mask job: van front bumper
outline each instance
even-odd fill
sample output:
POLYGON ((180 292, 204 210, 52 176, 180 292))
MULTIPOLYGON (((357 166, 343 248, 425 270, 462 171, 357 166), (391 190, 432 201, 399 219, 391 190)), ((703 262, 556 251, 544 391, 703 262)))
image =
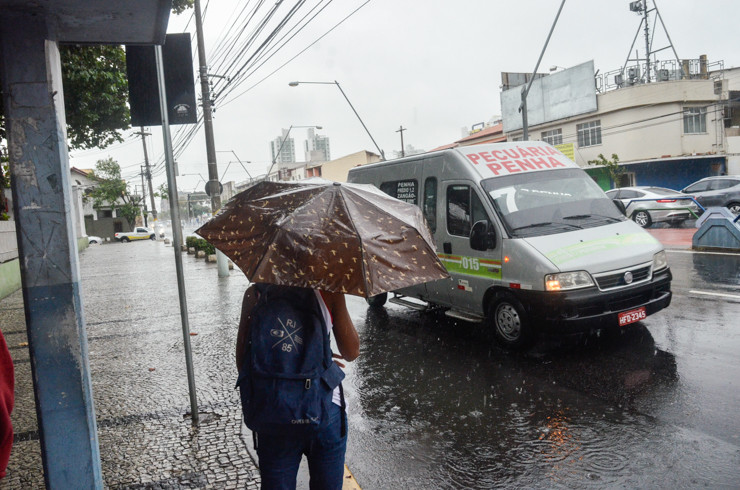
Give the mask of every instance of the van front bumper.
POLYGON ((550 292, 519 290, 514 291, 527 310, 535 329, 563 333, 587 331, 602 328, 619 326, 618 314, 644 306, 648 316, 669 306, 672 298, 670 287, 672 277, 669 267, 654 274, 651 281, 632 287, 608 291, 602 291, 595 287, 563 292, 550 292))

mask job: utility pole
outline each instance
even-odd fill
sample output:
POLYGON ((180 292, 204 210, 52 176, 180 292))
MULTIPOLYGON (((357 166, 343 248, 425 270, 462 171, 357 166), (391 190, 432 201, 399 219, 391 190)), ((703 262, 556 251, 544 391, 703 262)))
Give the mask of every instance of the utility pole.
MULTIPOLYGON (((208 79, 201 11, 200 0, 194 0, 194 8, 195 14, 201 88, 204 128, 206 140, 206 146, 208 165, 208 174, 209 180, 206 185, 211 201, 211 210, 214 215, 221 207, 221 188, 218 175, 212 116, 212 104, 208 79)), ((227 260, 223 253, 217 250, 218 277, 229 276, 227 260)))
POLYGON ((407 130, 404 127, 403 129, 402 124, 397 131, 395 131, 400 133, 401 143, 401 157, 404 157, 405 155, 404 143, 403 138, 403 131, 407 130))
MULTIPOLYGON (((150 167, 146 145, 145 137, 152 134, 145 132, 143 127, 141 127, 139 132, 133 133, 136 135, 140 135, 142 139, 146 172, 151 208, 154 222, 158 221, 157 220, 157 212, 155 204, 152 184, 150 167)), ((146 203, 145 208, 146 210, 146 203)), ((146 219, 145 224, 146 226, 146 219)))
POLYGON ((148 212, 146 204, 146 196, 144 182, 144 177, 145 173, 144 171, 144 167, 140 167, 141 171, 140 174, 142 178, 142 192, 143 214, 143 218, 144 226, 148 228, 148 212))

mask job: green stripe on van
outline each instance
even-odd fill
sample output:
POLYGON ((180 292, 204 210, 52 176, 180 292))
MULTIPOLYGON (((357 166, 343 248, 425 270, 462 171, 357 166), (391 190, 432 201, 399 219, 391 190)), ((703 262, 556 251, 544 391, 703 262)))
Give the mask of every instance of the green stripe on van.
POLYGON ((571 245, 548 252, 544 255, 556 265, 560 265, 575 259, 583 257, 592 254, 603 253, 616 248, 634 245, 655 244, 655 240, 649 233, 634 233, 636 234, 620 235, 614 236, 571 245))
POLYGON ((500 261, 488 259, 482 259, 475 257, 462 256, 458 255, 438 254, 439 258, 445 266, 448 272, 450 273, 495 279, 501 279, 501 265, 500 261))

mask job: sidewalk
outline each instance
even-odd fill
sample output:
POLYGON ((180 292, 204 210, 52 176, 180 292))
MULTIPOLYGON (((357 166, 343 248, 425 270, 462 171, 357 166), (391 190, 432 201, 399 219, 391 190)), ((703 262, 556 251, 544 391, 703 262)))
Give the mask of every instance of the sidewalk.
POLYGON ((645 229, 655 238, 661 242, 666 249, 692 249, 692 240, 694 233, 698 230, 695 228, 650 228, 645 229))
MULTIPOLYGON (((107 489, 179 489, 184 488, 257 489, 261 483, 251 433, 243 423, 239 394, 234 388, 236 377, 234 349, 243 293, 249 283, 240 271, 234 269, 228 278, 219 278, 216 265, 182 254, 187 297, 196 388, 200 418, 199 428, 192 426, 173 247, 159 241, 94 245, 80 254, 81 294, 87 330, 90 365, 104 484, 107 489)), ((7 477, 0 482, 1 489, 35 489, 44 487, 44 482, 22 296, 20 289, 0 302, 0 324, 13 358, 16 377, 16 402, 12 417, 15 435, 7 477)), ((298 489, 308 489, 308 474, 305 459, 298 476, 298 489)), ((358 484, 345 467, 345 490, 360 490, 358 484)))
MULTIPOLYGON (((199 427, 193 427, 188 413, 190 409, 173 249, 162 242, 145 241, 136 243, 95 245, 80 255, 82 301, 87 327, 94 399, 105 488, 250 488, 259 489, 259 472, 247 449, 252 434, 242 425, 238 392, 234 390, 235 374, 233 349, 241 300, 247 281, 238 270, 228 278, 218 279, 216 266, 183 254, 190 323, 195 376, 201 422, 199 427)), ((0 301, 2 329, 11 350, 16 374, 16 403, 12 418, 16 435, 6 478, 0 484, 3 489, 44 488, 44 483, 21 290, 0 301)))

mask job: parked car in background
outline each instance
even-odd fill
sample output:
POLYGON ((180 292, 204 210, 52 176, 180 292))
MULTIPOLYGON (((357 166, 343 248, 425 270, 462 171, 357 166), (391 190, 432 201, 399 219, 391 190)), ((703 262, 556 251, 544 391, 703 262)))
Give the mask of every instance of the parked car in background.
POLYGON ((675 226, 688 219, 697 217, 700 213, 699 207, 684 194, 678 191, 666 188, 650 186, 635 186, 613 189, 605 193, 613 200, 617 200, 623 203, 626 209, 626 215, 642 227, 646 228, 657 222, 668 222, 675 226))
POLYGON ((88 243, 91 244, 99 244, 103 242, 103 240, 101 237, 95 236, 88 236, 88 243))
POLYGON ((114 234, 115 239, 123 242, 127 242, 137 240, 144 240, 148 239, 155 240, 156 236, 154 232, 148 228, 140 227, 136 227, 133 231, 129 232, 122 232, 114 234))
POLYGON ((729 176, 716 176, 704 178, 684 188, 681 192, 687 194, 694 196, 699 203, 705 208, 712 207, 726 207, 735 215, 740 214, 740 175, 733 175, 729 176))

